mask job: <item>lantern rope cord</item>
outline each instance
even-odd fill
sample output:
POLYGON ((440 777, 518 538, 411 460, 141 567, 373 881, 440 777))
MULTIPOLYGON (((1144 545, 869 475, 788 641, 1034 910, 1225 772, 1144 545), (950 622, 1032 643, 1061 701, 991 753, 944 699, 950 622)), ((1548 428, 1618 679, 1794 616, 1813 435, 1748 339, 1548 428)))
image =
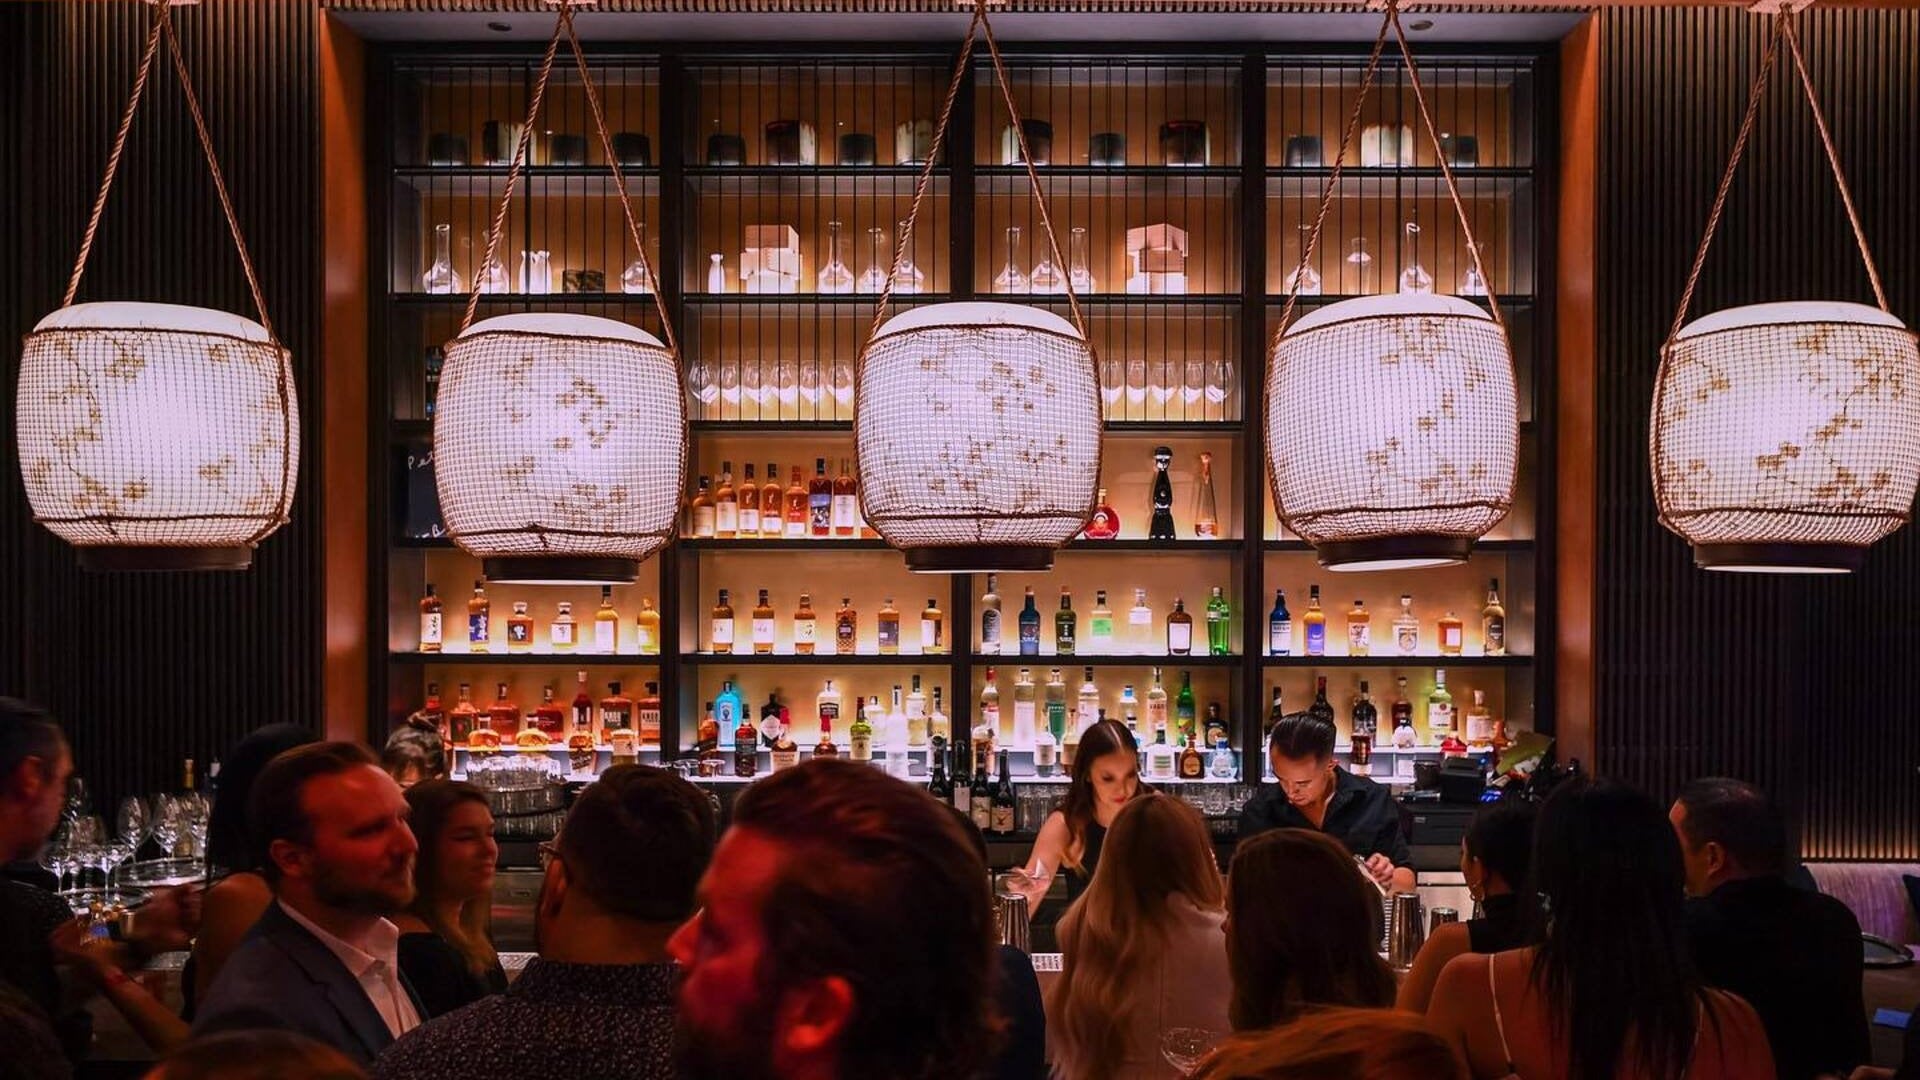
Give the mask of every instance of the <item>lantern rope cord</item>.
POLYGON ((1882 311, 1890 313, 1889 305, 1878 269, 1870 250, 1859 214, 1842 167, 1822 108, 1804 60, 1798 41, 1798 36, 1791 19, 1783 16, 1782 33, 1809 103, 1821 142, 1841 197, 1878 306, 1882 311))
POLYGON ((122 158, 131 126, 148 81, 161 36, 167 4, 157 4, 133 87, 129 96, 83 236, 80 248, 61 305, 64 309, 74 303, 98 230, 109 194, 122 158))

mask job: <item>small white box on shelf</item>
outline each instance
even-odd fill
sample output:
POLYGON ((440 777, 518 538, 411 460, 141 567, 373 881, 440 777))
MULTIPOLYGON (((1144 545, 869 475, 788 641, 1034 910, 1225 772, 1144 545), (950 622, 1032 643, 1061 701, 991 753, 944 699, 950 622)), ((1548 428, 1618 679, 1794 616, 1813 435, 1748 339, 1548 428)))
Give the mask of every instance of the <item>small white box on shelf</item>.
POLYGON ((1163 223, 1140 227, 1130 228, 1126 232, 1127 252, 1133 254, 1143 251, 1175 252, 1184 257, 1188 252, 1188 234, 1184 229, 1163 223))

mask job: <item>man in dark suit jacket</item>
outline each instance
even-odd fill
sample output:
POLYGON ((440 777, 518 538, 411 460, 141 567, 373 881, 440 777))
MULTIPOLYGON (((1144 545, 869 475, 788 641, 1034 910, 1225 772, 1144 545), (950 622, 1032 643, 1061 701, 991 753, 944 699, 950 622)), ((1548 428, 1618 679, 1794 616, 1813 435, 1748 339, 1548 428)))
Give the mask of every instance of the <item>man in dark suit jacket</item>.
POLYGON ((1738 780, 1708 778, 1689 784, 1669 812, 1683 849, 1689 894, 1688 929, 1694 960, 1707 984, 1738 994, 1753 1006, 1767 1031, 1780 1080, 1801 1080, 1831 1074, 1843 1076, 1870 1060, 1869 1030, 1863 997, 1861 936, 1857 920, 1845 905, 1832 897, 1794 887, 1786 881, 1787 845, 1784 823, 1761 791, 1738 780))
POLYGON ((417 845, 406 823, 407 805, 400 790, 363 747, 348 743, 317 743, 284 753, 265 768, 254 785, 249 820, 269 846, 266 872, 277 898, 219 973, 199 1011, 193 1033, 258 1028, 287 1029, 307 1034, 366 1066, 398 1036, 419 1025, 423 1010, 398 968, 398 929, 383 916, 403 910, 413 895, 412 872, 417 845))

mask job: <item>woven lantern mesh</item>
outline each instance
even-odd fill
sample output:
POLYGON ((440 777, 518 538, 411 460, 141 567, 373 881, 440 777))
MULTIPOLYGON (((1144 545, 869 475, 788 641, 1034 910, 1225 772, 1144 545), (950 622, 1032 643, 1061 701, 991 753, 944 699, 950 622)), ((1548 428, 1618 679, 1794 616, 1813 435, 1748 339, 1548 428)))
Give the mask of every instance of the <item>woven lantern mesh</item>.
POLYGON ((1517 429, 1516 392, 1508 344, 1499 326, 1485 319, 1451 316, 1381 316, 1347 320, 1283 337, 1276 349, 1267 398, 1269 463, 1276 505, 1288 528, 1314 544, 1410 535, 1480 536, 1500 521, 1511 505, 1515 473, 1517 429))
POLYGON ((1912 333, 1900 327, 1843 323, 1791 323, 1737 328, 1674 341, 1663 358, 1656 389, 1651 451, 1656 500, 1663 521, 1693 544, 1786 543, 1863 545, 1874 543, 1907 521, 1920 475, 1920 350, 1912 333))
POLYGON ((1056 547, 1071 538, 1090 517, 1100 462, 1101 408, 1093 358, 1083 341, 1058 333, 1008 326, 940 327, 906 330, 877 338, 864 354, 856 404, 858 459, 864 514, 887 541, 902 549, 980 545, 1056 547))
POLYGON ((75 546, 233 547, 246 545, 288 520, 299 463, 299 420, 288 353, 277 345, 204 332, 130 329, 58 329, 30 333, 25 342, 18 390, 16 434, 27 495, 37 520, 75 546))
POLYGON ((687 455, 684 402, 673 356, 662 347, 611 339, 496 331, 456 339, 447 346, 435 420, 436 471, 442 512, 452 539, 475 556, 599 556, 644 559, 669 542, 675 526, 687 455))

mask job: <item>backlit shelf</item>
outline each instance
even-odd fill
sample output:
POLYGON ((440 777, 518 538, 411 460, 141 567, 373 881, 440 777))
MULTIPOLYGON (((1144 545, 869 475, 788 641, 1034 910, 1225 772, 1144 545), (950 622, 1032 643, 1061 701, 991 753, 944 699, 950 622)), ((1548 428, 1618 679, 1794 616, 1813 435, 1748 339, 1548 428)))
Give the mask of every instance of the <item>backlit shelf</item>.
POLYGON ((811 654, 701 653, 682 654, 679 659, 682 663, 699 666, 729 667, 734 666, 815 666, 831 667, 898 666, 947 666, 955 661, 951 653, 878 654, 874 653, 839 654, 830 651, 811 654))
POLYGON ((1260 657, 1262 667, 1279 668, 1402 668, 1425 669, 1477 668, 1515 668, 1532 666, 1533 656, 1511 654, 1500 656, 1466 655, 1450 656, 1427 654, 1410 656, 1384 654, 1364 656, 1313 656, 1297 655, 1260 657))
POLYGON ((438 665, 487 666, 630 667, 658 667, 663 659, 657 654, 620 653, 496 652, 439 652, 395 651, 389 653, 389 662, 398 665, 421 666, 438 665))

